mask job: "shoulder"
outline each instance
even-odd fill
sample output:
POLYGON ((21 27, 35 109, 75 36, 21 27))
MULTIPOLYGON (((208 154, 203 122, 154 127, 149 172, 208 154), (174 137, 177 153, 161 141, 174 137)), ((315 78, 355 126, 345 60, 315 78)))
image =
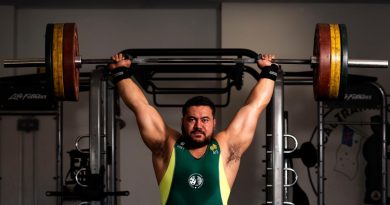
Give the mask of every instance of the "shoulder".
POLYGON ((228 142, 226 135, 227 134, 223 131, 216 135, 214 139, 218 142, 221 152, 221 156, 224 160, 225 158, 225 162, 236 162, 240 160, 242 153, 242 152, 239 145, 233 144, 228 142))
POLYGON ((227 141, 226 133, 223 131, 221 132, 220 132, 216 135, 215 135, 214 139, 218 144, 219 147, 222 154, 226 156, 228 152, 229 148, 229 145, 227 141), (225 154, 222 153, 226 152, 225 153, 225 154))

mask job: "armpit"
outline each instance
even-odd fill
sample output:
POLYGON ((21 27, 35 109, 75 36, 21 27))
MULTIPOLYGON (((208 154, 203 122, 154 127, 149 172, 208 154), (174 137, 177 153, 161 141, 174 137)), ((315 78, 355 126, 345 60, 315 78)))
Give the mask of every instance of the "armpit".
POLYGON ((241 153, 239 147, 240 146, 230 146, 229 149, 228 163, 233 162, 238 162, 241 158, 241 153))

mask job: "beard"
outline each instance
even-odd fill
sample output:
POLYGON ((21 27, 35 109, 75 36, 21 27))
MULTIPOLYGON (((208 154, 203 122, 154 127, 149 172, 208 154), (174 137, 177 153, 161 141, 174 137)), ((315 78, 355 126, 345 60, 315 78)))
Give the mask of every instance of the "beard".
POLYGON ((190 148, 199 148, 209 144, 214 134, 214 132, 211 133, 211 135, 207 136, 205 132, 204 132, 200 129, 194 129, 190 132, 189 133, 191 134, 186 134, 188 133, 184 128, 183 126, 181 127, 183 139, 186 144, 187 147, 190 148), (205 136, 204 140, 195 140, 189 135, 196 133, 200 133, 205 136))

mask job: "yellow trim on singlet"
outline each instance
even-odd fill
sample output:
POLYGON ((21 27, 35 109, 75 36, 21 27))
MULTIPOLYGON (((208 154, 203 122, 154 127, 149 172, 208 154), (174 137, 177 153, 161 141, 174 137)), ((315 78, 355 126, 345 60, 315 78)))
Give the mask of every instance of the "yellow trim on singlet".
POLYGON ((173 176, 175 163, 176 158, 175 157, 175 149, 173 149, 168 167, 159 185, 160 195, 162 205, 165 205, 167 201, 170 191, 171 185, 173 180, 173 176))
POLYGON ((220 191, 223 204, 223 205, 227 205, 228 204, 228 200, 230 193, 231 190, 226 176, 224 167, 223 162, 221 155, 219 157, 219 175, 220 191))

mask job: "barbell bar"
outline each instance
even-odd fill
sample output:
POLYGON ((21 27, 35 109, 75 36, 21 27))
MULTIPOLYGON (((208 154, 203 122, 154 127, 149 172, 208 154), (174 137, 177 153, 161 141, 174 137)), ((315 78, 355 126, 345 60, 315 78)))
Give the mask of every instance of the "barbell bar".
MULTIPOLYGON (((137 57, 131 59, 132 63, 139 64, 151 64, 156 63, 161 64, 165 63, 169 64, 180 63, 242 63, 244 64, 249 63, 256 63, 257 59, 253 58, 202 58, 198 57, 192 58, 166 58, 162 57, 156 58, 149 58, 137 57)), ((3 65, 8 68, 25 67, 42 67, 46 65, 45 59, 41 58, 27 58, 23 59, 7 59, 3 60, 3 65)), ((348 67, 361 68, 388 68, 388 61, 384 60, 355 59, 348 59, 348 67)), ((274 59, 273 62, 279 64, 302 64, 313 65, 318 63, 317 57, 313 56, 309 59, 274 59)), ((104 64, 115 63, 110 59, 82 59, 81 56, 76 56, 74 62, 76 66, 81 67, 82 64, 104 64)))
MULTIPOLYGON (((346 87, 349 67, 366 68, 388 68, 388 61, 382 60, 348 59, 348 46, 346 25, 342 24, 330 24, 320 23, 316 25, 314 43, 313 56, 308 59, 274 59, 274 63, 283 64, 310 64, 314 71, 314 94, 316 100, 320 100, 339 99, 343 97, 346 87)), ((78 100, 79 90, 79 68, 84 64, 108 64, 114 62, 110 59, 82 59, 79 53, 79 49, 77 28, 75 23, 63 23, 61 24, 47 24, 46 28, 45 47, 45 58, 13 59, 8 59, 3 61, 4 67, 46 67, 46 72, 53 89, 54 94, 58 100, 71 101, 78 100)), ((147 58, 137 57, 132 59, 132 63, 139 64, 175 64, 230 63, 238 64, 256 63, 257 58, 243 58, 203 57, 189 58, 177 57, 173 58, 161 57, 155 58, 151 57, 147 58)))

